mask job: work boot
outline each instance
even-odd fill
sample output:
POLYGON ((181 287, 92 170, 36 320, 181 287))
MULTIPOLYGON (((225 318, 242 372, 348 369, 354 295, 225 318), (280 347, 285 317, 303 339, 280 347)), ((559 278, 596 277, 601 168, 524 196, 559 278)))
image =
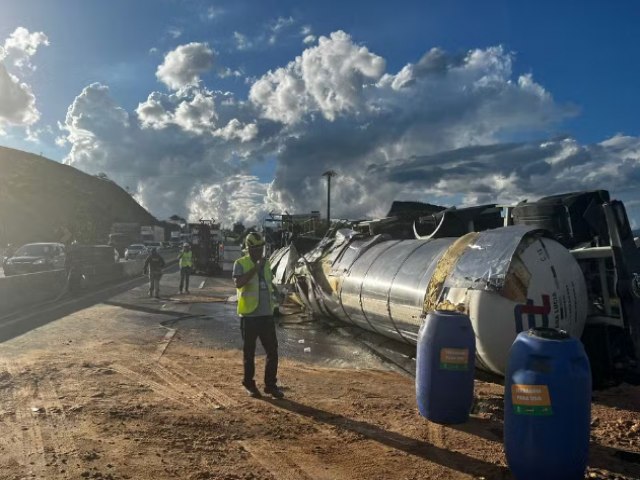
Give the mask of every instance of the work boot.
POLYGON ((190 294, 190 291, 188 290, 186 290, 186 294, 190 294))
POLYGON ((259 398, 262 396, 259 390, 255 384, 247 384, 243 383, 243 385, 248 395, 253 398, 259 398))
POLYGON ((285 397, 284 392, 277 386, 268 386, 270 387, 265 387, 264 392, 271 395, 275 398, 280 399, 285 397))

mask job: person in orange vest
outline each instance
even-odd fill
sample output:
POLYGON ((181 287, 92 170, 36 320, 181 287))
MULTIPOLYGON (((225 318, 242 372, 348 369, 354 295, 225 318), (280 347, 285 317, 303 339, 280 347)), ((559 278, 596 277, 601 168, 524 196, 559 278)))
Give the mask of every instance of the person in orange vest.
POLYGON ((242 383, 249 395, 254 398, 262 396, 254 381, 256 340, 259 338, 266 352, 266 360, 264 378, 265 387, 264 392, 276 398, 284 398, 284 393, 277 383, 278 355, 278 344, 273 313, 275 307, 273 298, 274 290, 272 279, 271 267, 268 260, 264 256, 265 241, 258 233, 252 232, 245 239, 245 246, 249 253, 235 261, 233 271, 233 279, 237 290, 238 306, 237 311, 241 321, 241 331, 243 342, 243 354, 244 376, 242 383))

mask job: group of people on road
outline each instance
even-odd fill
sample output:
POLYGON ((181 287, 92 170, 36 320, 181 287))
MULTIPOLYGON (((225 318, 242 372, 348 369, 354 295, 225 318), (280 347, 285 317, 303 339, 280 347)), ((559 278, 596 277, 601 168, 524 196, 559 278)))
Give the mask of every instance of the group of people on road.
MULTIPOLYGON (((158 252, 156 248, 152 248, 149 255, 146 259, 144 265, 144 273, 148 274, 149 282, 149 297, 159 298, 160 282, 164 268, 166 264, 163 258, 158 252)), ((188 243, 185 243, 178 256, 180 271, 180 278, 179 293, 182 294, 183 290, 189 295, 189 284, 190 276, 193 265, 193 259, 191 247, 188 243)))
MULTIPOLYGON (((254 398, 262 397, 262 393, 258 388, 254 379, 255 373, 255 354, 258 338, 266 351, 266 360, 264 376, 264 393, 279 399, 284 397, 284 393, 277 383, 278 359, 278 343, 274 319, 275 303, 275 293, 270 262, 265 257, 265 242, 261 235, 252 231, 245 238, 244 244, 247 254, 234 262, 232 277, 237 291, 237 312, 240 318, 240 330, 243 343, 243 385, 248 395, 254 398)), ((165 263, 155 248, 146 260, 144 267, 149 276, 149 296, 159 298, 159 283, 165 263)), ((193 264, 193 257, 190 245, 185 243, 179 255, 180 279, 179 292, 189 294, 189 280, 193 264)))

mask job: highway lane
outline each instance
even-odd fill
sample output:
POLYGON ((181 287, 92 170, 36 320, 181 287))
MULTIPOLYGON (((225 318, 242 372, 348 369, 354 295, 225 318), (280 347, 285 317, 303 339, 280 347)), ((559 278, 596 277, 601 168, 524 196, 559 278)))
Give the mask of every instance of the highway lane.
MULTIPOLYGON (((173 248, 169 249, 160 249, 159 252, 167 262, 174 260, 180 250, 173 248)), ((2 268, 0 266, 0 278, 3 278, 5 276, 2 268)), ((0 248, 0 260, 3 252, 0 248)), ((120 258, 120 262, 125 262, 124 258, 120 258)))

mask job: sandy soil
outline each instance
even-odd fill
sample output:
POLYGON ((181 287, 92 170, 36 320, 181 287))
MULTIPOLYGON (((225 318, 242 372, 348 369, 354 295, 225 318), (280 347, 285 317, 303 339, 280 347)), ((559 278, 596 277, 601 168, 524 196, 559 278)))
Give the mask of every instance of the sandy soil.
MULTIPOLYGON (((180 330, 157 328, 157 319, 148 314, 146 333, 140 324, 115 334, 77 331, 77 326, 95 317, 113 325, 126 321, 127 312, 115 306, 101 306, 91 314, 79 311, 74 328, 57 333, 55 344, 25 350, 25 338, 12 345, 11 353, 0 354, 0 479, 170 479, 321 479, 511 479, 502 449, 502 386, 476 381, 476 404, 469 424, 447 427, 429 423, 416 413, 413 379, 390 371, 327 368, 283 358, 279 374, 287 396, 284 400, 248 398, 240 386, 241 362, 239 350, 202 348, 184 340, 180 330)), ((640 388, 625 385, 594 395, 591 458, 586 478, 640 479, 640 388)), ((258 357, 257 372, 263 371, 263 357, 258 357)))

